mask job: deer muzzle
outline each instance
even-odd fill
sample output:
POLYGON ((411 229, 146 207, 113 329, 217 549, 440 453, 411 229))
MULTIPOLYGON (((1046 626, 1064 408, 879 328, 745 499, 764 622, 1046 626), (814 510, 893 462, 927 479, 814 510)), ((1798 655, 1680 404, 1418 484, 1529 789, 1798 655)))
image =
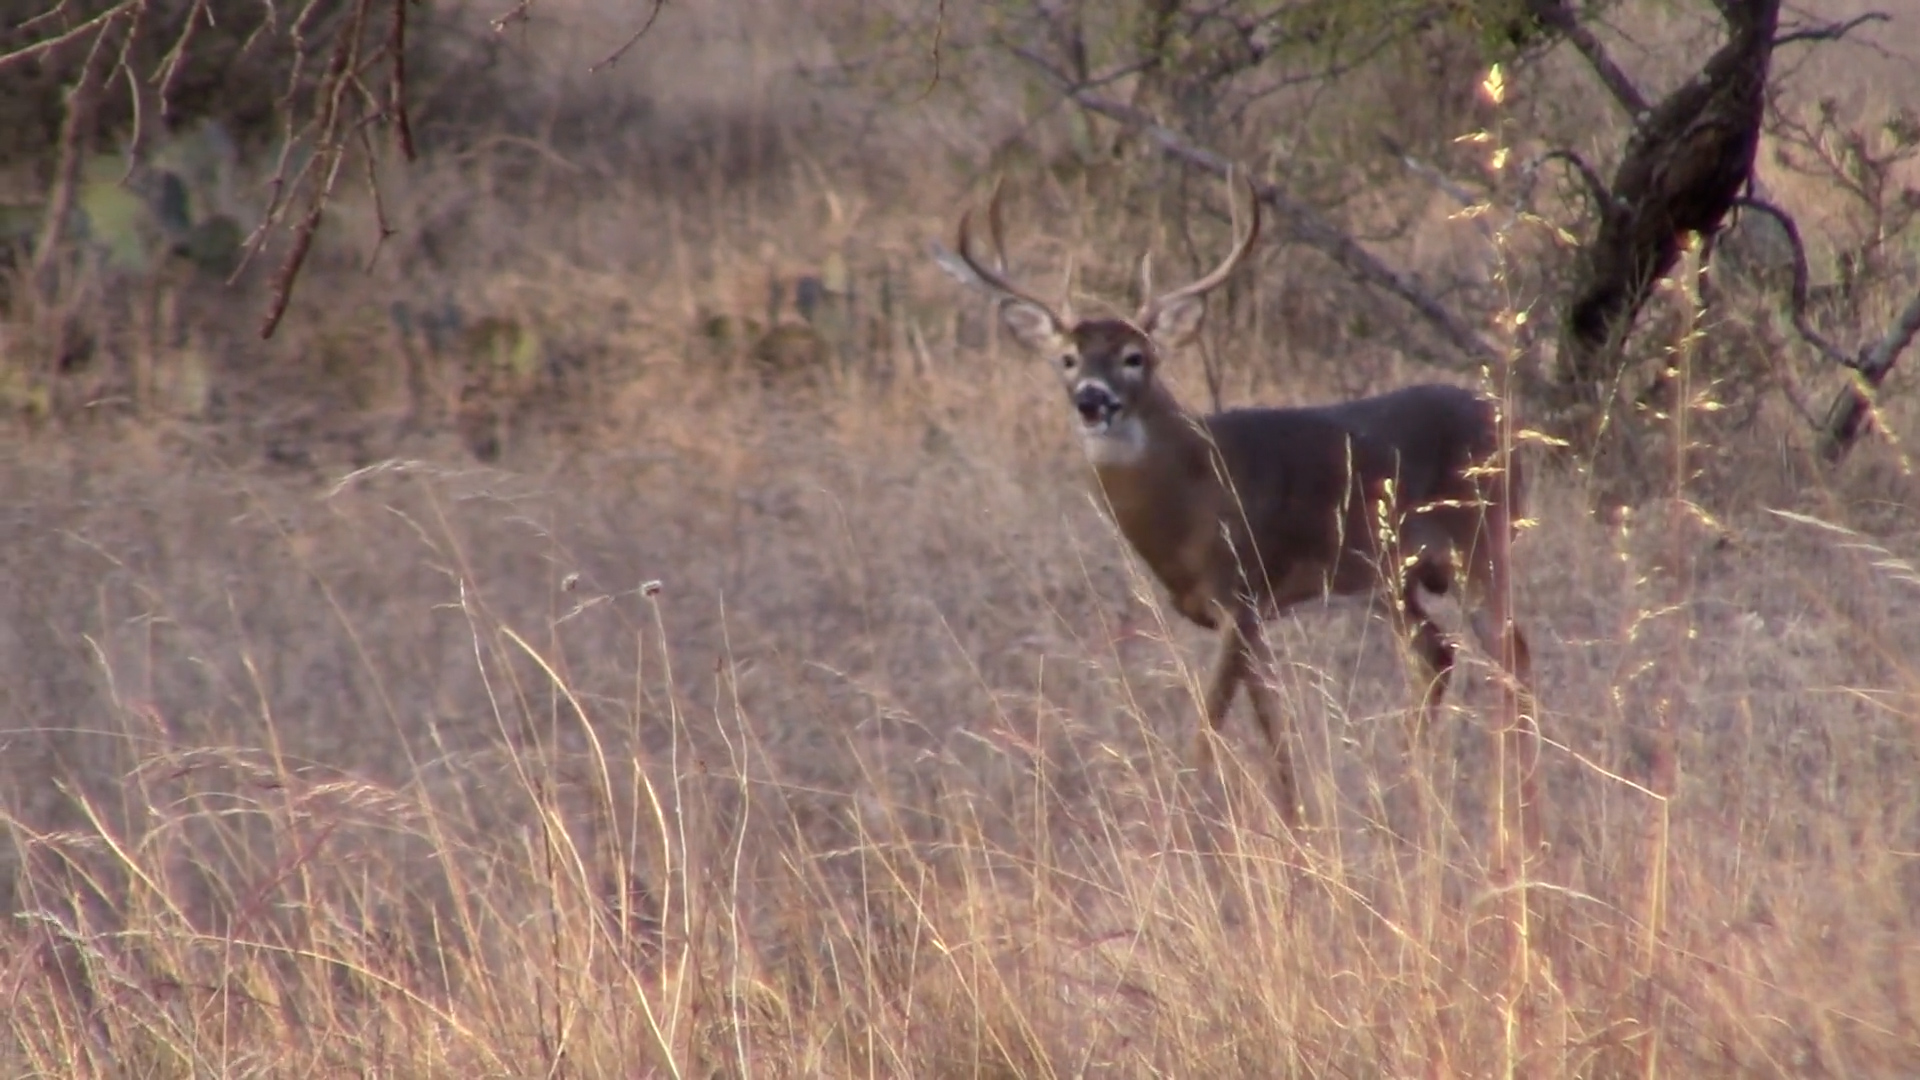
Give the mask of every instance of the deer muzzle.
POLYGON ((1090 429, 1104 429, 1122 409, 1122 403, 1109 387, 1097 381, 1084 380, 1073 389, 1072 400, 1084 426, 1090 429))

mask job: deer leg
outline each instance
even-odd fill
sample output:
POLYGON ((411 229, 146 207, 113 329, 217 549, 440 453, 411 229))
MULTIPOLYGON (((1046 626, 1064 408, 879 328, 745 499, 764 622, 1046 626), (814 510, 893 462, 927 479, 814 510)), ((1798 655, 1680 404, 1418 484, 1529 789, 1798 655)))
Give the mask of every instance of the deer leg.
POLYGON ((1290 827, 1300 820, 1298 791, 1277 695, 1267 683, 1261 669, 1271 672, 1274 660, 1257 609, 1245 608, 1222 620, 1219 652, 1205 698, 1206 727, 1199 734, 1194 758, 1202 770, 1212 769, 1211 738, 1218 733, 1239 683, 1246 681, 1257 721, 1262 728, 1270 748, 1272 773, 1284 820, 1290 827))
POLYGON ((1246 679, 1255 714, 1269 745, 1271 774, 1283 821, 1291 827, 1301 823, 1302 809, 1289 743, 1290 732, 1277 694, 1268 680, 1277 674, 1276 660, 1258 611, 1249 610, 1241 614, 1239 633, 1245 647, 1246 679))
POLYGON ((1429 679, 1415 739, 1423 739, 1437 717, 1440 704, 1448 688, 1455 659, 1455 648, 1429 615, 1417 591, 1418 583, 1410 577, 1403 586, 1400 605, 1403 637, 1411 635, 1415 649, 1428 670, 1429 679))
POLYGON ((1220 730, 1239 684, 1248 673, 1248 652, 1238 619, 1224 619, 1222 625, 1217 655, 1204 698, 1204 727, 1198 731, 1193 755, 1196 767, 1204 774, 1213 768, 1212 739, 1220 730))

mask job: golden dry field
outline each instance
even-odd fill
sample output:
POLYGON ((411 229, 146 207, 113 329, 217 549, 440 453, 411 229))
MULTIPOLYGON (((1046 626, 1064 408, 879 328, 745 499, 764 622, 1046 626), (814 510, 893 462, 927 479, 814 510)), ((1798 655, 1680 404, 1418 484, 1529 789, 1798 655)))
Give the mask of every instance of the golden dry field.
MULTIPOLYGON (((1044 164, 1075 137, 1060 105, 1003 85, 834 82, 850 11, 827 1, 673 5, 617 65, 587 73, 646 8, 541 0, 531 22, 494 36, 473 7, 475 51, 416 87, 428 104, 484 93, 489 126, 379 167, 380 209, 357 183, 342 191, 279 332, 262 342, 263 274, 223 289, 168 273, 74 284, 68 314, 103 360, 58 383, 44 418, 5 421, 0 482, 0 1075, 12 1077, 1480 1077, 1920 1076, 1920 574, 1919 389, 1908 369, 1887 382, 1879 431, 1837 466, 1819 461, 1792 394, 1823 404, 1843 379, 1796 345, 1770 300, 1750 289, 1704 321, 1676 284, 1643 316, 1641 348, 1682 370, 1683 406, 1646 423, 1639 457, 1592 466, 1529 442, 1529 524, 1517 547, 1517 612, 1534 645, 1549 856, 1535 871, 1525 994, 1514 1001, 1501 940, 1509 907, 1491 886, 1494 685, 1470 649, 1432 741, 1408 746, 1424 684, 1385 622, 1349 602, 1308 605, 1273 624, 1314 826, 1289 833, 1264 792, 1260 736, 1243 699, 1228 722, 1224 798, 1187 767, 1211 637, 1175 616, 1097 504, 1057 382, 926 256, 1005 170, 1016 260, 1046 290, 1074 260, 1089 309, 1123 305, 1143 245, 1171 278, 1217 261, 1227 232, 1216 212, 1194 233, 1102 193, 1122 182, 1044 164), (1649 767, 1670 744, 1678 779, 1662 793, 1649 767), (1796 389, 1725 372, 1728 353, 1796 389)), ((1190 405, 1262 403, 1309 403, 1481 373, 1405 346, 1405 318, 1276 227, 1169 376, 1190 405)), ((1499 248, 1441 193, 1388 161, 1342 214, 1383 259, 1422 275, 1520 282, 1551 242, 1532 231, 1499 248)), ((1868 118, 1920 95, 1920 16, 1778 57, 1780 107, 1868 118)), ((1474 97, 1483 65, 1434 63, 1466 80, 1406 115, 1462 133, 1511 120, 1519 143, 1600 105, 1576 56, 1520 69, 1501 109, 1474 97)), ((1606 32, 1653 87, 1695 61, 1712 15, 1648 1, 1616 9, 1606 32)), ((1770 163, 1761 179, 1798 218, 1819 267, 1861 227, 1855 201, 1770 163)), ((1274 123, 1275 157, 1375 153, 1362 121, 1409 89, 1380 74, 1322 129, 1274 123)), ((52 339, 24 319, 0 319, 0 364, 23 365, 52 339)), ((1891 277, 1846 341, 1877 334, 1916 286, 1891 277)), ((1610 161, 1624 125, 1582 127, 1583 152, 1610 161)), ((1180 197, 1220 207, 1218 181, 1196 178, 1180 197)), ((941 59, 959 79, 987 59, 958 48, 941 59)), ((931 65, 917 37, 886 63, 931 65)))

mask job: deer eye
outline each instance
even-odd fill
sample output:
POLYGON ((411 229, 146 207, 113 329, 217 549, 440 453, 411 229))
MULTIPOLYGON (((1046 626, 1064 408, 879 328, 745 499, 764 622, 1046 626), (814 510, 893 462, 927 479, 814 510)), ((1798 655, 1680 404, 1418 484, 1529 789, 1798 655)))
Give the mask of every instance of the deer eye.
POLYGON ((1144 352, 1137 349, 1130 349, 1122 354, 1121 361, 1123 368, 1134 370, 1142 368, 1145 362, 1144 352))
POLYGON ((1068 371, 1074 370, 1078 364, 1078 358, 1076 354, 1072 353, 1062 354, 1059 361, 1063 370, 1068 371))

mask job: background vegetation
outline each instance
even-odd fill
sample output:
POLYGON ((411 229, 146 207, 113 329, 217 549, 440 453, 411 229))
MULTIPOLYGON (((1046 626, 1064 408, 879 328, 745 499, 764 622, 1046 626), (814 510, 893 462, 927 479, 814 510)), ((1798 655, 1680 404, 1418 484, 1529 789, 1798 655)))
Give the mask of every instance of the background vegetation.
POLYGON ((1300 0, 1263 4, 736 3, 654 8, 575 1, 411 5, 400 40, 386 4, 74 0, 1 27, 0 406, 4 414, 0 741, 0 1068, 10 1075, 1248 1075, 1910 1075, 1920 1064, 1920 812, 1912 378, 1890 365, 1875 387, 1834 362, 1894 341, 1916 294, 1916 22, 1831 0, 1785 11, 1770 61, 1753 194, 1791 215, 1807 264, 1797 290, 1785 230, 1756 210, 1718 237, 1704 285, 1688 247, 1600 374, 1569 380, 1560 334, 1598 228, 1587 170, 1612 185, 1634 130, 1598 54, 1653 104, 1684 88, 1728 34, 1713 4, 1300 0), (1017 269, 1051 289, 1073 264, 1076 307, 1128 306, 1140 251, 1169 279, 1217 260, 1229 226, 1207 152, 1248 165, 1284 224, 1213 306, 1207 337, 1172 373, 1189 404, 1320 401, 1423 380, 1512 379, 1520 415, 1568 445, 1538 440, 1519 607, 1536 647, 1550 837, 1519 994, 1502 947, 1506 908, 1488 891, 1491 691, 1474 673, 1432 745, 1405 743, 1421 688, 1381 624, 1340 605, 1282 621, 1282 692, 1298 721, 1318 828, 1290 836, 1240 765, 1218 798, 1182 769, 1205 638, 1167 614, 1090 496, 1054 386, 926 256, 966 202, 1007 177, 1017 269), (1826 402, 1872 388, 1872 433, 1836 444, 1826 402))

